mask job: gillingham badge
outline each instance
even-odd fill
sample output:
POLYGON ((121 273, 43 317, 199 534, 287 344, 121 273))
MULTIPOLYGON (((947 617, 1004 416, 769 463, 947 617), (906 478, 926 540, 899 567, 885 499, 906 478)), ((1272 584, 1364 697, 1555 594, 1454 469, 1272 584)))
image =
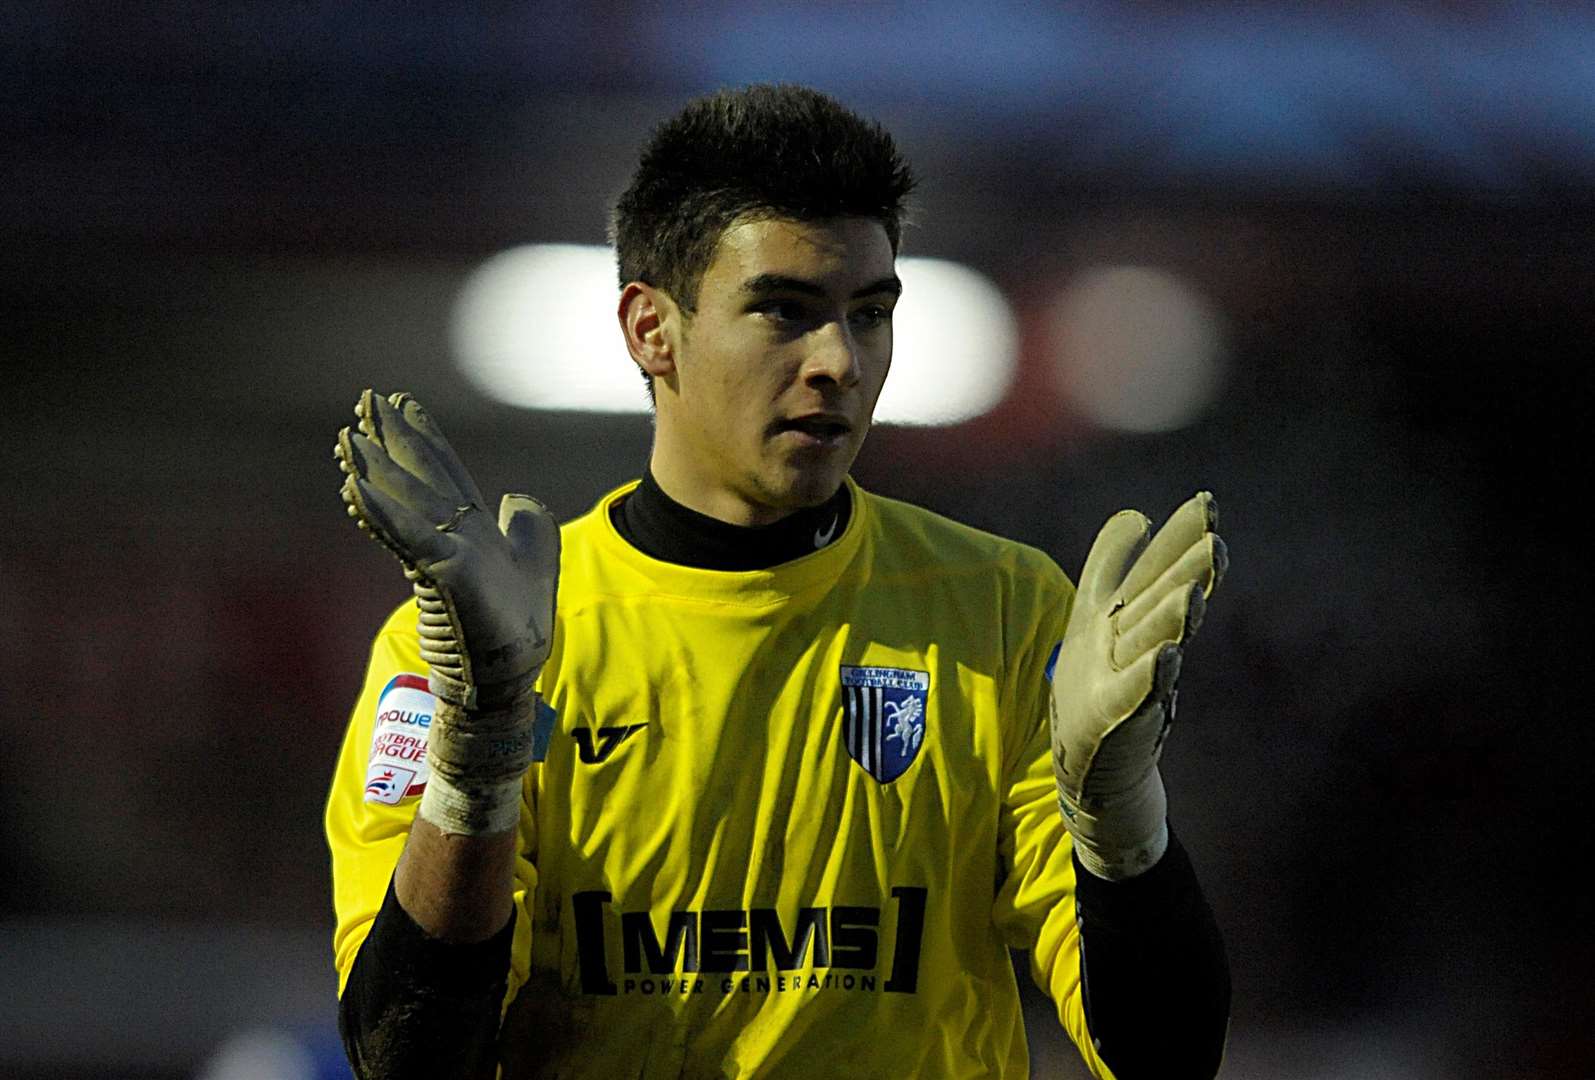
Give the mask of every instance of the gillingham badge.
POLYGON ((848 755, 878 781, 887 784, 903 774, 918 755, 926 734, 929 676, 928 672, 885 667, 857 667, 844 665, 840 668, 843 702, 843 736, 848 755))

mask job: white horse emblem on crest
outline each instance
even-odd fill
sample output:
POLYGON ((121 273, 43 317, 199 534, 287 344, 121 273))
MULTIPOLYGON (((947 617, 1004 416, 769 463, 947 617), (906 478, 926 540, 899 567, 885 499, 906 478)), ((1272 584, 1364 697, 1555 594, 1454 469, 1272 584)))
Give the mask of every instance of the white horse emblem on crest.
POLYGON ((910 753, 918 747, 923 735, 923 725, 917 722, 922 712, 921 704, 919 698, 911 698, 905 701, 893 701, 885 704, 885 722, 892 727, 886 736, 887 740, 898 740, 902 751, 910 753))

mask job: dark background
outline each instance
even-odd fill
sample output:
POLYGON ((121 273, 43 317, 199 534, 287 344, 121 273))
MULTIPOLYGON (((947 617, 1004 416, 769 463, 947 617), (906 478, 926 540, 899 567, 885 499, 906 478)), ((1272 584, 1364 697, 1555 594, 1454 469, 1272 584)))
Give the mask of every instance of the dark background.
MULTIPOLYGON (((429 404, 488 490, 532 490, 568 518, 642 467, 650 438, 647 418, 522 412, 482 398, 453 369, 446 332, 450 306, 471 269, 514 243, 603 241, 605 215, 649 126, 695 93, 754 80, 808 81, 885 122, 925 177, 905 252, 964 261, 1003 287, 1023 327, 1020 384, 994 413, 951 429, 877 429, 856 470, 865 485, 1042 547, 1075 573, 1101 520, 1125 504, 1162 517, 1199 485, 1217 491, 1234 566, 1185 665, 1181 722, 1164 761, 1174 814, 1226 933, 1237 988, 1226 1077, 1577 1077, 1595 1074, 1587 819, 1589 593, 1585 512, 1595 222, 1595 15, 1570 5, 1098 5, 1049 14, 1018 3, 599 6, 242 3, 119 8, 33 3, 0 15, 0 292, 5 370, 0 608, 0 1074, 23 1077, 325 1075, 334 990, 322 801, 372 633, 405 590, 392 564, 344 520, 329 448, 361 387, 409 388, 429 404), (1189 426, 1152 436, 1106 432, 1042 383, 1041 314, 1051 296, 1094 266, 1154 266, 1180 275, 1222 314, 1228 366, 1220 397, 1189 426)), ((1036 1075, 1078 1075, 1065 1040, 1031 1001, 1036 1075)))

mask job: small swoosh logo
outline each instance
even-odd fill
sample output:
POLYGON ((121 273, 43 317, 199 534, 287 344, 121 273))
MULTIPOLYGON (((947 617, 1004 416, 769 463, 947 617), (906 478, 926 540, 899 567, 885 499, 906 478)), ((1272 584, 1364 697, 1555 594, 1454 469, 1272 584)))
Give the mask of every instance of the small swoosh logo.
POLYGON ((839 520, 839 516, 833 516, 833 520, 825 530, 816 530, 814 537, 814 545, 816 549, 822 548, 828 544, 834 536, 837 525, 839 520))

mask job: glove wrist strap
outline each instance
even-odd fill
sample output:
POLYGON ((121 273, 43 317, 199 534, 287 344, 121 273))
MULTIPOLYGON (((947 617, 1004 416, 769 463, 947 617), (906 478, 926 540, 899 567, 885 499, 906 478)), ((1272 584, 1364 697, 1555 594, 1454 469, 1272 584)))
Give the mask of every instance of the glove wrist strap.
POLYGON ((434 666, 430 670, 428 681, 430 692, 442 703, 446 702, 458 708, 475 712, 497 712, 515 709, 534 693, 540 668, 534 669, 525 675, 494 683, 473 683, 464 681, 443 673, 434 666))
POLYGON ((526 693, 512 700, 507 707, 491 711, 468 709, 440 697, 429 735, 427 757, 431 773, 418 813, 447 833, 482 835, 507 831, 518 824, 522 778, 533 761, 536 694, 526 693))
POLYGON ((1059 803, 1066 825, 1074 840, 1076 853, 1082 865, 1095 876, 1108 880, 1122 880, 1139 875, 1155 866, 1168 847, 1167 809, 1166 793, 1158 770, 1154 766, 1134 788, 1110 800, 1099 800, 1086 806, 1076 804, 1060 788, 1059 803))

